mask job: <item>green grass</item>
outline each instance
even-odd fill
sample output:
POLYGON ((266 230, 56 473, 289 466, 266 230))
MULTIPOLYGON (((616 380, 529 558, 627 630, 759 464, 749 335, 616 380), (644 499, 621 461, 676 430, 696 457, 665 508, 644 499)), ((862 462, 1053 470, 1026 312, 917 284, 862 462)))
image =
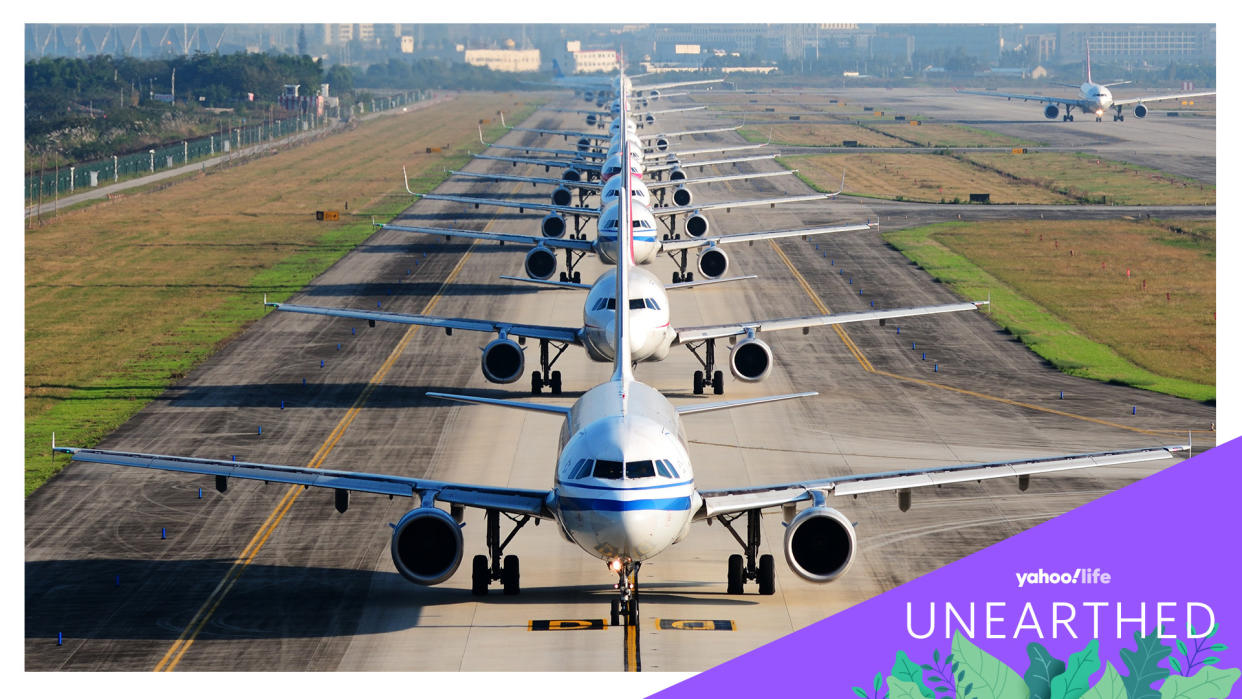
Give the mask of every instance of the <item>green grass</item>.
POLYGON ((1136 387, 1199 401, 1215 400, 1216 386, 1161 375, 1136 365, 1102 342, 1091 339, 1085 332, 1029 298, 1021 291, 1002 281, 966 258, 936 241, 934 236, 962 228, 963 224, 949 223, 904 230, 886 234, 885 239, 937 280, 948 285, 961 297, 974 299, 991 298, 990 317, 999 325, 1017 337, 1037 354, 1067 374, 1136 387))
MULTIPOLYGON (((68 463, 68 456, 50 457, 49 448, 53 430, 58 443, 89 447, 99 442, 268 311, 260 303, 265 293, 272 302, 287 299, 372 235, 371 218, 387 222, 410 204, 408 196, 389 196, 394 177, 386 172, 379 179, 369 172, 353 182, 331 183, 329 190, 348 187, 363 198, 365 215, 343 216, 340 224, 287 223, 288 206, 301 213, 306 206, 298 187, 284 187, 224 186, 234 208, 230 218, 210 219, 173 234, 166 217, 145 218, 150 201, 134 206, 134 229, 110 225, 106 237, 82 230, 83 256, 70 249, 52 257, 38 236, 57 236, 55 246, 70 245, 77 218, 91 214, 85 210, 29 234, 27 272, 27 369, 25 443, 25 495, 29 495, 68 463), (204 279, 194 262, 209 249, 218 258, 237 258, 236 248, 245 248, 258 229, 265 231, 260 243, 268 262, 261 264, 233 260, 224 268, 212 268, 219 278, 204 279), (277 214, 256 213, 271 205, 272 190, 295 195, 289 203, 276 199, 277 214), (101 326, 77 335, 67 343, 61 337, 93 324, 101 326), (193 304, 193 313, 175 313, 193 304), (128 288, 137 280, 141 290, 128 288), (279 233, 280 224, 292 232, 279 233)), ((429 159, 411 173, 411 186, 427 192, 447 178, 446 168, 458 168, 471 159, 464 147, 429 159)), ((262 158, 225 174, 187 183, 184 195, 173 188, 158 195, 195 199, 239 177, 270 181, 265 171, 250 177, 244 169, 269 167, 262 158)), ((494 141, 507 130, 497 124, 486 128, 484 137, 494 141)), ((531 114, 533 105, 514 111, 515 124, 531 114)), ((105 206, 95 217, 118 216, 118 209, 105 206)), ((333 148, 334 136, 311 148, 333 148)))

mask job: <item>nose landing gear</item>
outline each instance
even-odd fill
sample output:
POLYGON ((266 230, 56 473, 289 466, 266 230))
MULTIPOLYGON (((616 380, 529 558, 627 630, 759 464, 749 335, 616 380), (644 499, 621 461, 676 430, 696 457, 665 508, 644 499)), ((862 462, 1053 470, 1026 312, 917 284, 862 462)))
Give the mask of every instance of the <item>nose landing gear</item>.
POLYGON ((619 576, 619 581, 615 586, 619 593, 618 598, 612 600, 610 607, 610 623, 614 626, 639 626, 638 615, 637 575, 642 562, 631 562, 623 563, 615 562, 610 565, 610 570, 614 570, 619 576))

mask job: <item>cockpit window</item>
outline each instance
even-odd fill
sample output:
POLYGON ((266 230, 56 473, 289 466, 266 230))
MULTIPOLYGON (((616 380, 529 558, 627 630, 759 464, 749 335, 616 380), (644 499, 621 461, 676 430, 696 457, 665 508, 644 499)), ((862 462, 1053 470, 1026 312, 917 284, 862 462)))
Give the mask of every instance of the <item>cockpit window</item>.
POLYGON ((680 477, 678 472, 673 465, 670 460, 661 460, 670 473, 672 478, 678 478, 680 477))
POLYGON ((589 459, 580 459, 569 477, 571 480, 583 478, 590 475, 593 465, 593 461, 589 459))
POLYGON ((625 468, 626 474, 626 478, 641 478, 654 477, 656 474, 655 468, 651 460, 636 461, 626 462, 625 468))
POLYGON ((629 299, 629 310, 640 310, 646 307, 643 299, 629 299))
POLYGON ((594 468, 593 477, 603 479, 621 479, 623 476, 623 463, 618 461, 600 460, 596 460, 594 468))
POLYGON ((651 221, 639 219, 632 220, 633 228, 645 229, 649 229, 654 227, 651 221))
POLYGON ((647 308, 654 310, 661 310, 658 304, 653 298, 645 298, 644 301, 647 308))
POLYGON ((673 477, 668 468, 665 460, 655 460, 655 467, 658 475, 669 478, 673 477))

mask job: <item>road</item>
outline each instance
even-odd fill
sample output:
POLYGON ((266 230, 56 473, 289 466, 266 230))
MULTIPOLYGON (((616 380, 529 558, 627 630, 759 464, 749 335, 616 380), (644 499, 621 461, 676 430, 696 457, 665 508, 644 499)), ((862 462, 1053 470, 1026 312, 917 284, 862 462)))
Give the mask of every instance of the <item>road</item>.
MULTIPOLYGON (((331 493, 236 481, 221 495, 207 478, 80 464, 69 467, 26 501, 26 670, 621 670, 623 630, 533 631, 531 621, 606 619, 613 576, 559 535, 552 523, 523 528, 507 551, 521 557, 522 595, 471 597, 468 566, 434 589, 409 585, 396 573, 388 553, 390 529, 412 503, 355 494, 345 515, 333 510, 331 493)), ((1197 450, 1212 445, 1213 406, 1061 375, 978 313, 959 313, 893 323, 770 335, 778 366, 764 383, 727 382, 731 399, 815 389, 815 398, 685 417, 699 487, 714 488, 898 468, 1183 442, 1192 429, 1197 450)), ((505 387, 486 384, 477 368, 483 337, 272 312, 101 443, 103 448, 341 468, 530 488, 549 487, 559 421, 554 417, 488 407, 446 404, 423 396, 433 390, 528 398, 526 380, 505 387)), ((902 514, 890 496, 830 502, 857 523, 861 550, 850 573, 823 587, 795 577, 781 559, 779 513, 762 517, 763 550, 778 556, 775 596, 725 596, 725 559, 739 547, 722 527, 696 524, 687 539, 642 567, 642 670, 700 671, 917 577, 1149 474, 1160 466, 1138 464, 1034 478, 1025 494, 1007 481, 915 492, 912 510, 902 514), (689 622, 721 622, 719 631, 692 630, 689 622)), ((442 238, 383 231, 337 263, 289 302, 565 324, 581 322, 581 293, 512 286, 497 275, 521 273, 522 251, 507 245, 446 243, 442 238)), ((869 232, 730 249, 731 273, 757 273, 759 280, 672 292, 673 324, 687 325, 860 309, 951 302, 952 294, 869 232)), ((714 214, 716 230, 735 232, 894 217, 889 206, 861 199, 714 214)), ((520 233, 535 231, 539 216, 420 200, 402 216, 402 221, 520 233)), ((665 362, 639 365, 636 375, 680 404, 713 399, 691 395, 692 356, 677 349, 665 362)), ((556 364, 565 376, 565 395, 537 400, 566 404, 610 372, 571 350, 556 364)), ((809 190, 793 177, 703 188, 702 201, 809 190)), ((547 190, 450 179, 438 191, 500 194, 544 202, 547 190)), ((484 550, 482 515, 470 510, 466 520, 466 558, 484 550)), ((578 126, 572 120, 537 111, 525 125, 578 126)), ((475 161, 470 170, 512 171, 507 163, 475 161)), ((586 260, 582 278, 593 279, 604 267, 586 260)), ((666 279, 674 268, 663 259, 652 268, 666 279)), ((535 142, 536 137, 510 133, 502 142, 535 142)), ((738 140, 730 133, 691 143, 738 140)))

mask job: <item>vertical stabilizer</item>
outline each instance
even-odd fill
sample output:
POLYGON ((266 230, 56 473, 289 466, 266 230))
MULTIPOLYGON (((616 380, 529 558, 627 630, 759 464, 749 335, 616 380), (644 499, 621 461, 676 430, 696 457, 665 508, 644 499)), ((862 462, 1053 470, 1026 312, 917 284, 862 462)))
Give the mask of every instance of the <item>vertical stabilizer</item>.
POLYGON ((1090 50, 1089 41, 1085 40, 1086 48, 1086 74, 1085 79, 1088 84, 1092 83, 1090 50))
MULTIPOLYGON (((630 182, 630 154, 628 142, 622 134, 621 171, 615 176, 624 178, 618 203, 618 221, 615 332, 616 362, 612 380, 621 383, 623 395, 628 394, 628 384, 633 380, 629 330, 629 298, 628 290, 629 272, 634 263, 633 242, 632 188, 630 182)), ((623 90, 619 98, 620 106, 621 133, 624 134, 625 123, 629 116, 626 100, 627 96, 623 90)), ((621 77, 623 83, 625 74, 622 70, 621 77)))

